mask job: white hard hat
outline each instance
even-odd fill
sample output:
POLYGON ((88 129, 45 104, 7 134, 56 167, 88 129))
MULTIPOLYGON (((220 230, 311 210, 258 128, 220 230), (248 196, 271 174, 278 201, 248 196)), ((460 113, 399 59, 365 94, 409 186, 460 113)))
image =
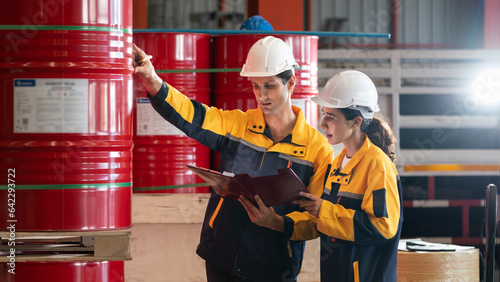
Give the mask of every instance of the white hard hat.
POLYGON ((378 96, 376 88, 372 81, 368 76, 361 72, 353 70, 346 70, 348 71, 343 71, 330 78, 319 95, 312 97, 312 101, 322 106, 330 108, 346 108, 359 110, 365 119, 369 119, 373 118, 374 112, 378 112, 380 110, 377 103, 378 99, 378 96))
POLYGON ((246 77, 260 77, 273 76, 290 69, 294 72, 294 67, 299 67, 295 60, 292 52, 288 45, 281 39, 272 36, 268 36, 257 41, 251 48, 248 53, 246 61, 240 73, 241 76, 246 77))

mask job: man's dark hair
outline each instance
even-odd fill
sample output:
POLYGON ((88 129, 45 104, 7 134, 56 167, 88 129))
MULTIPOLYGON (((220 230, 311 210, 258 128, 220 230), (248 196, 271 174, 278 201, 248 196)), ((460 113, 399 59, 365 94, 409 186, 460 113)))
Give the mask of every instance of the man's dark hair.
POLYGON ((288 70, 286 70, 276 75, 277 77, 282 79, 283 84, 286 85, 289 80, 293 75, 294 74, 292 70, 290 69, 288 70))

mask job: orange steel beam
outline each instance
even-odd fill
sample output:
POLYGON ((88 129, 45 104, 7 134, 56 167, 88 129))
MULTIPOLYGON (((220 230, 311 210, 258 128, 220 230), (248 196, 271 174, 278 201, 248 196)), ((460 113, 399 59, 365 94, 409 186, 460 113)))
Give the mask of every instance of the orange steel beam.
POLYGON ((303 5, 304 5, 303 0, 275 0, 271 1, 267 0, 248 0, 247 5, 248 17, 256 15, 262 16, 265 19, 271 24, 274 30, 303 31, 304 26, 303 5))
MULTIPOLYGON (((226 11, 226 1, 224 0, 219 0, 219 11, 220 11, 222 15, 224 15, 226 11)), ((223 17, 221 17, 219 21, 219 26, 220 28, 224 28, 225 26, 225 18, 223 17)))
POLYGON ((148 1, 146 0, 133 0, 133 28, 136 29, 147 29, 148 27, 148 1))
POLYGON ((496 0, 484 0, 484 49, 500 49, 500 32, 498 32, 500 25, 500 1, 496 0))

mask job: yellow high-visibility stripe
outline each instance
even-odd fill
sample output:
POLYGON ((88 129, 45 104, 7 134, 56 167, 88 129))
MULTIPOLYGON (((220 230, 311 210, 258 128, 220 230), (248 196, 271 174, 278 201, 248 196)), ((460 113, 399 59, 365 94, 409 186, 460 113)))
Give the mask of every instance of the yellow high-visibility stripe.
POLYGON ((354 261, 353 264, 354 278, 355 282, 359 282, 359 268, 358 261, 354 261))

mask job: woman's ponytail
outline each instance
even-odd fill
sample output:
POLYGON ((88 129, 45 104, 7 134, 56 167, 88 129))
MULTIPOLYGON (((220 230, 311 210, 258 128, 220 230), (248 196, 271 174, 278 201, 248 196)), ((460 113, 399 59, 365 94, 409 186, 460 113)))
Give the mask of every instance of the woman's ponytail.
POLYGON ((362 125, 361 129, 369 138, 372 142, 374 144, 383 150, 386 155, 395 163, 397 158, 395 150, 396 139, 395 138, 392 130, 388 123, 382 119, 374 117, 368 125, 362 125))
POLYGON ((364 132, 375 145, 382 149, 385 154, 395 163, 397 158, 396 154, 395 149, 396 140, 392 129, 388 123, 382 119, 374 117, 373 119, 364 119, 360 111, 352 109, 343 108, 339 110, 341 110, 344 114, 347 120, 353 120, 356 116, 360 116, 363 120, 361 127, 361 131, 364 132))

